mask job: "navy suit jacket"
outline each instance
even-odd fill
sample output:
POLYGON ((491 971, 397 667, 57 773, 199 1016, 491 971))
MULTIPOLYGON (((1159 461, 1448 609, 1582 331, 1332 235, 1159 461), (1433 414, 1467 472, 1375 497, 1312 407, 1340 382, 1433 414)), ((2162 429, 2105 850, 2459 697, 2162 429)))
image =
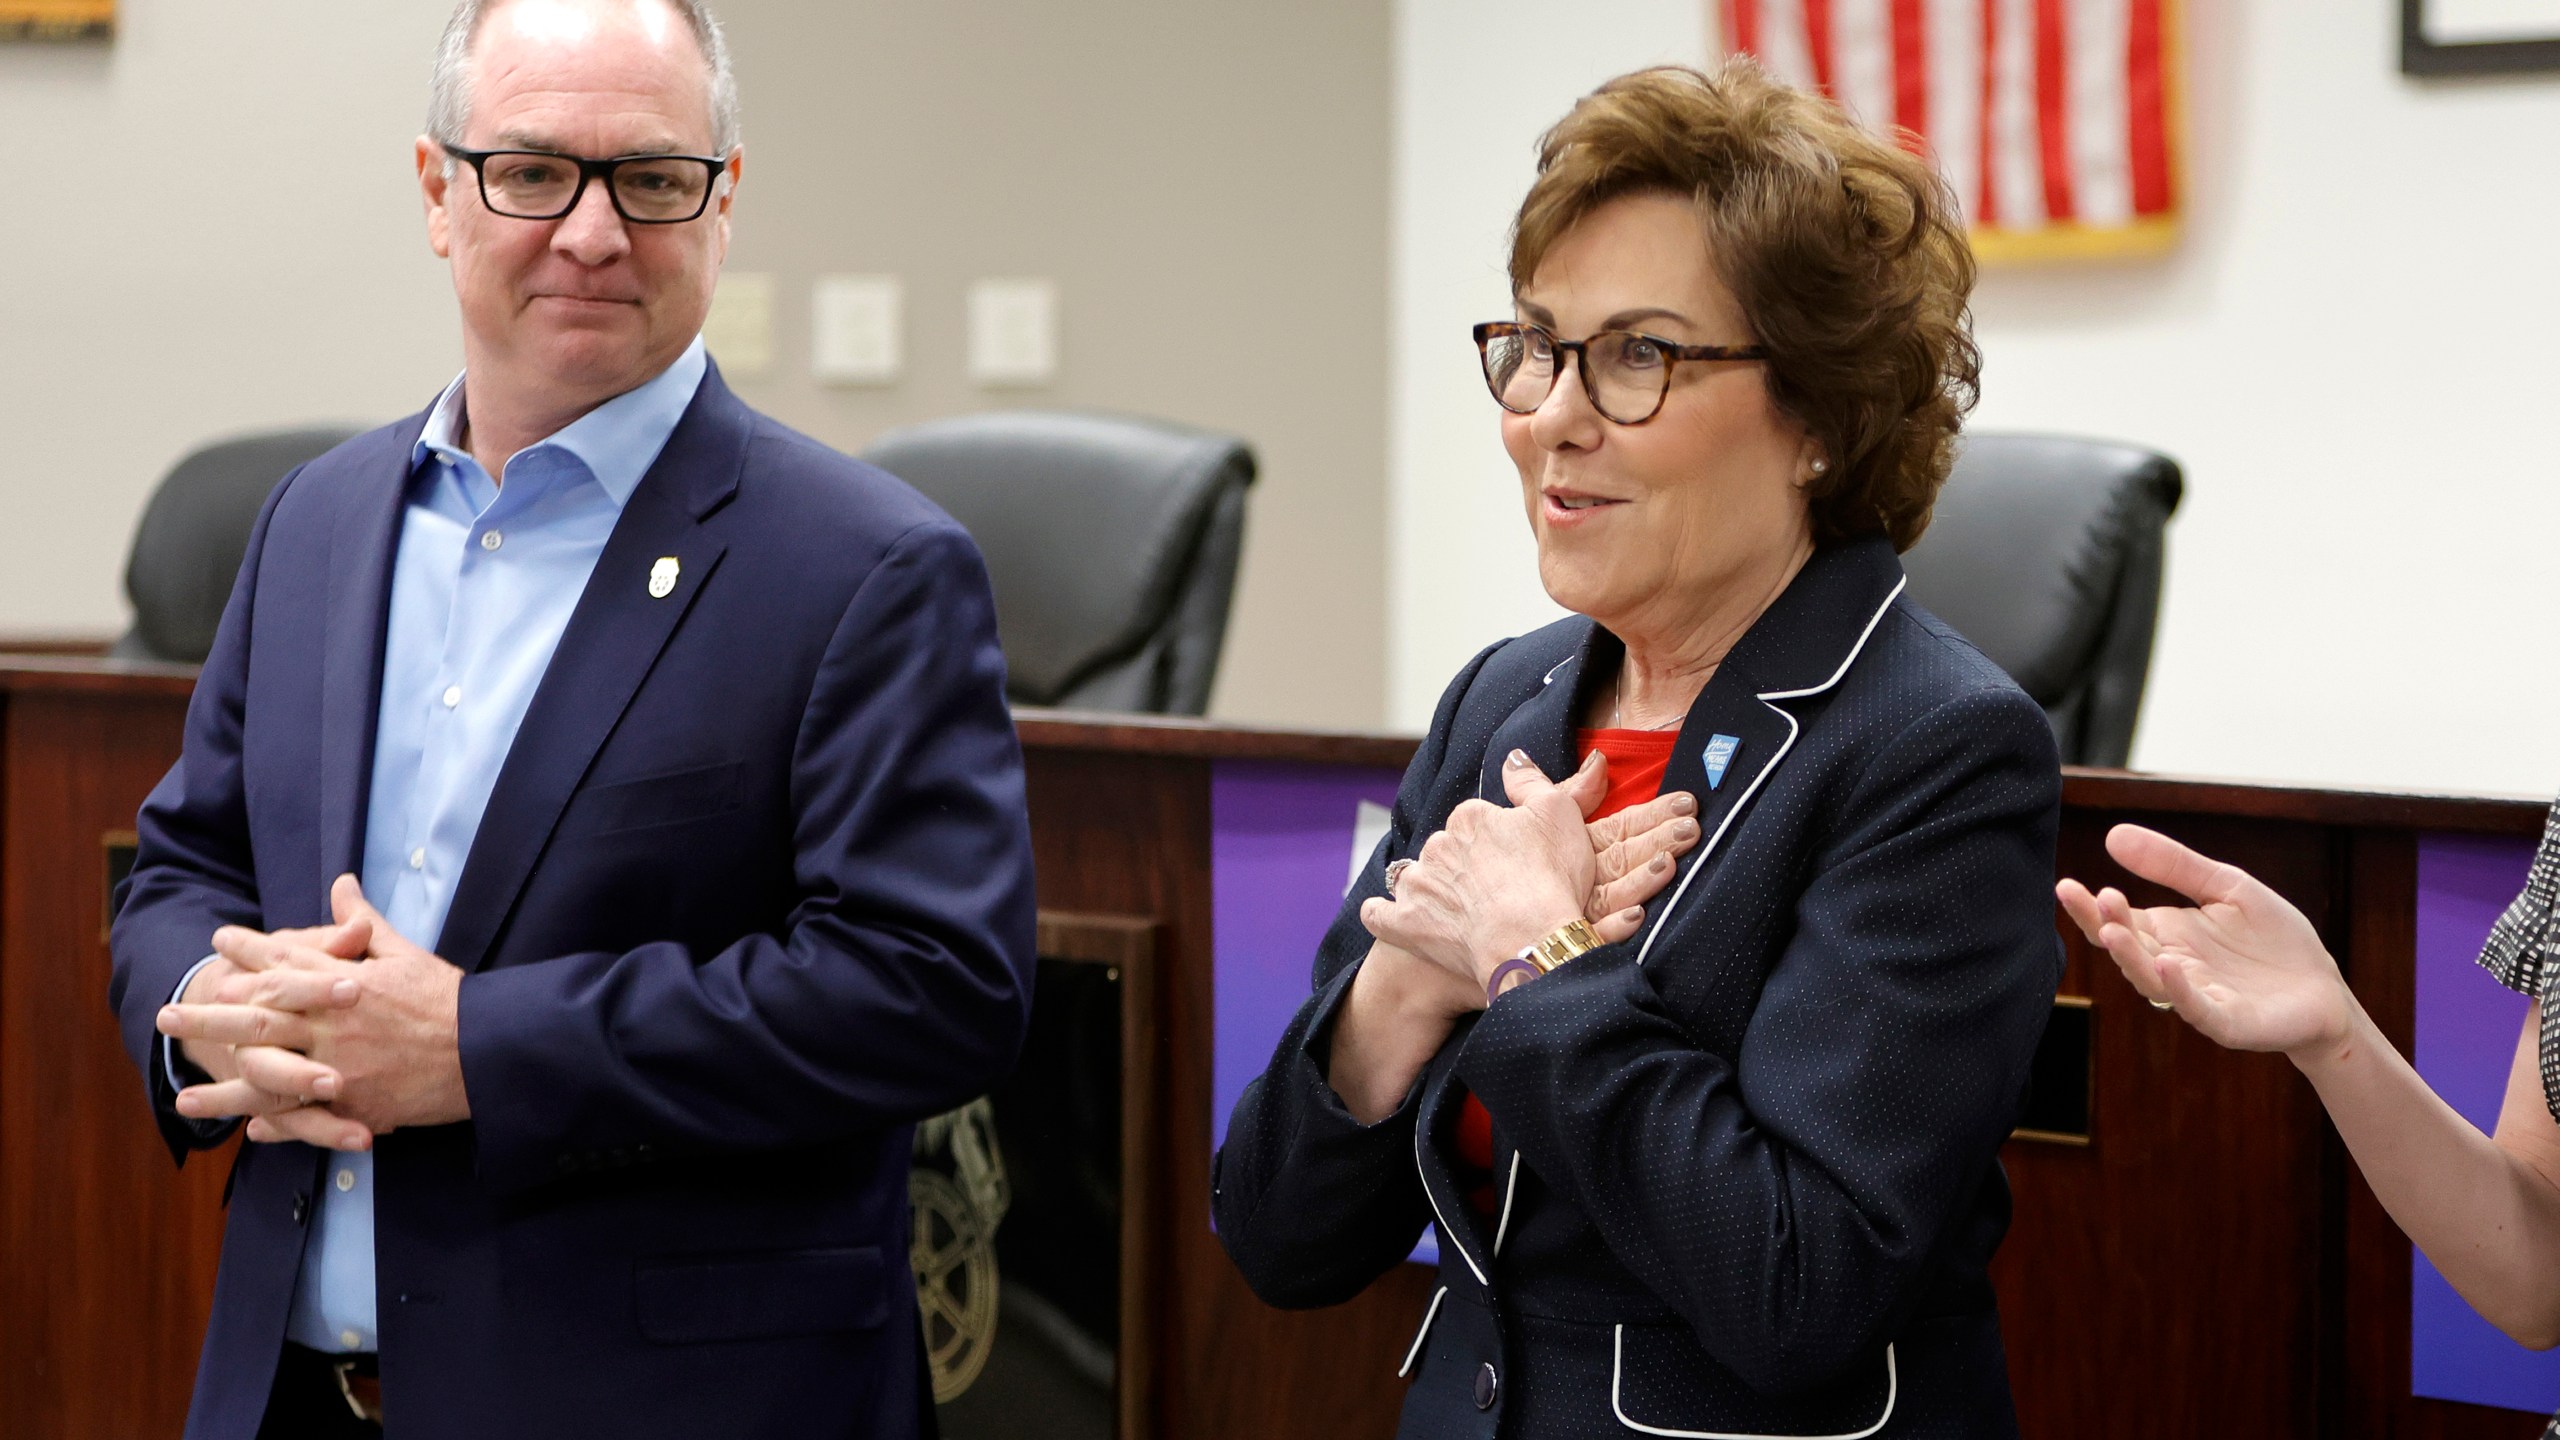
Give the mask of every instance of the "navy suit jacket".
POLYGON ((1623 654, 1615 637, 1579 618, 1488 649, 1454 681, 1401 788, 1390 826, 1317 953, 1313 994, 1236 1110, 1218 1163, 1215 1210, 1222 1242, 1258 1294, 1284 1307, 1339 1303, 1401 1261, 1428 1222, 1440 1227, 1440 1289, 1410 1354, 1403 1436, 2002 1436, 2016 1433, 1987 1265, 2010 1214, 1996 1153, 2014 1120, 2062 965, 2050 891, 2060 792, 2056 744, 2041 710, 1976 650, 1906 598, 1891 548, 1872 540, 1822 549, 1724 661, 1687 715, 1662 788, 1696 795, 1704 834, 1635 938, 1582 956, 1461 1022, 1394 1115, 1366 1128, 1353 1121, 1325 1079, 1333 1020, 1372 941, 1357 919, 1389 860, 1413 855, 1469 797, 1503 803, 1501 757, 1519 747, 1555 776, 1573 769, 1576 718, 1623 654), (1469 1208, 1450 1129, 1469 1090, 1493 1119, 1497 1215, 1469 1208), (1717 736, 1739 741, 1714 785, 1702 757, 1717 736))
MULTIPOLYGON (((920 1414, 906 1191, 911 1123, 985 1091, 1012 1065, 1028 1020, 1034 898, 1022 778, 986 575, 967 534, 904 484, 753 413, 712 370, 611 534, 506 759, 459 880, 438 951, 463 970, 458 1033, 472 1120, 379 1137, 375 1236, 384 1406, 400 1436, 909 1436, 920 1414), (681 562, 673 592, 653 598, 648 577, 660 556, 681 562)), ((325 923, 332 877, 360 868, 391 570, 420 415, 357 438, 289 475, 268 500, 188 712, 183 755, 141 810, 137 862, 114 923, 112 1000, 168 1142, 181 1159, 203 1140, 175 1111, 156 1053, 155 1012, 223 923, 270 929, 325 923)), ((281 1348, 323 1153, 286 1143, 244 1146, 233 1173, 221 1267, 187 1435, 250 1440, 281 1348)))

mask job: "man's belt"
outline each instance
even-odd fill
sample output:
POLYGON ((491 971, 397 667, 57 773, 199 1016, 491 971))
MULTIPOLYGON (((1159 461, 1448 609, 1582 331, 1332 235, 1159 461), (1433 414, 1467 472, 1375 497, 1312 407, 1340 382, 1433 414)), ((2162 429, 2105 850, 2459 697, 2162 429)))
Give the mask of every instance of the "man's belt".
POLYGON ((329 1357, 330 1368, 341 1394, 357 1418, 379 1425, 384 1421, 377 1357, 374 1353, 329 1357))

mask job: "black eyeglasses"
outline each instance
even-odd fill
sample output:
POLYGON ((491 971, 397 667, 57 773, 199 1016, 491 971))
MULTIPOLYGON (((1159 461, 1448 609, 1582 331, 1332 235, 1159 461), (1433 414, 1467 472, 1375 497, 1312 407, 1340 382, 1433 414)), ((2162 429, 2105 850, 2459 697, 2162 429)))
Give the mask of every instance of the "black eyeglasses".
POLYGON ((577 207, 590 180, 602 180, 618 214, 633 224, 670 224, 691 221, 704 213, 726 160, 722 158, 671 154, 639 155, 600 160, 529 150, 469 150, 439 141, 447 154, 474 167, 483 201, 493 213, 521 219, 548 220, 566 216, 577 207))
POLYGON ((1540 325, 1503 321, 1478 324, 1473 329, 1488 387, 1499 404, 1514 414, 1532 414, 1546 401, 1568 356, 1576 358, 1584 391, 1597 412, 1614 423, 1631 426, 1649 422, 1662 408, 1675 364, 1685 362, 1766 360, 1771 354, 1765 346, 1686 345, 1633 331, 1601 331, 1579 342, 1562 341, 1540 325))

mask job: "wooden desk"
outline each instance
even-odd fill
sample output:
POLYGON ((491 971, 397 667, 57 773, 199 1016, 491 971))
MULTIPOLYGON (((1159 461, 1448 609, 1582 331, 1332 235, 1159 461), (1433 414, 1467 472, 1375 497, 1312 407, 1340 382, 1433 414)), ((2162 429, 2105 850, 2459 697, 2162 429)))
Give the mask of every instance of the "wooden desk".
MULTIPOLYGON (((2408 1397, 2409 1249, 2347 1165, 2309 1090, 2280 1058, 2226 1054, 2146 1006, 2076 941, 2062 990, 2090 998, 2093 1032, 2092 1144, 2074 1147, 2016 1140, 2006 1150, 2019 1216, 1996 1267, 2022 1420, 2029 1436, 2534 1436, 2533 1417, 2408 1397)), ((0 1411, 13 1438, 176 1434, 207 1307, 219 1229, 220 1157, 170 1170, 105 1007, 105 844, 176 753, 186 672, 68 658, 0 657, 0 1411)), ((1400 767, 1410 739, 1261 732, 1185 722, 1021 713, 1043 910, 1141 918, 1158 926, 1152 1042, 1130 1052, 1153 1104, 1136 1132, 1151 1240, 1125 1258, 1147 1339, 1126 1370, 1142 1392, 1122 1408, 1143 1433, 1169 1437, 1390 1435, 1403 1388, 1393 1372, 1428 1293, 1418 1266, 1387 1277, 1355 1303, 1322 1313, 1276 1313, 1246 1293, 1208 1230, 1211 779, 1223 761, 1400 767)), ((2416 838, 2423 832, 2532 835, 2542 820, 2538 801, 2356 794, 2075 771, 2067 777, 2062 863, 2078 875, 2111 874, 2098 844, 2107 824, 2137 818, 2251 868, 2312 915, 2388 1035, 2409 1045, 2416 838)))
POLYGON ((130 837, 137 807, 176 754, 193 673, 186 668, 8 656, 0 669, 0 1417, 0 1431, 30 1440, 176 1436, 181 1429, 211 1297, 230 1155, 216 1151, 173 1170, 107 1005, 107 843, 130 837))

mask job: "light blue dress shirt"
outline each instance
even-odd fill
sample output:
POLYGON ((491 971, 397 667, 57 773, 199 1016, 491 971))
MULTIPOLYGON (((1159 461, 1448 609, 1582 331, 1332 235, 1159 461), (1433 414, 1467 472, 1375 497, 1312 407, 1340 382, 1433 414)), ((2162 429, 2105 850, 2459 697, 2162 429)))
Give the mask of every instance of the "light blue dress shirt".
MULTIPOLYGON (((366 896, 402 936, 434 950, 467 855, 506 756, 590 574, 626 503, 690 404, 707 367, 698 338, 667 370, 506 461, 502 486, 455 441, 465 414, 465 375, 452 383, 432 408, 417 445, 393 575, 361 877, 366 896)), ((311 1219, 287 1337, 328 1352, 377 1350, 372 1154, 332 1154, 311 1219)))

